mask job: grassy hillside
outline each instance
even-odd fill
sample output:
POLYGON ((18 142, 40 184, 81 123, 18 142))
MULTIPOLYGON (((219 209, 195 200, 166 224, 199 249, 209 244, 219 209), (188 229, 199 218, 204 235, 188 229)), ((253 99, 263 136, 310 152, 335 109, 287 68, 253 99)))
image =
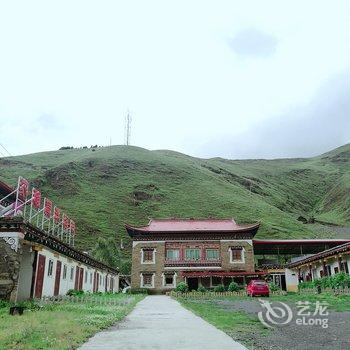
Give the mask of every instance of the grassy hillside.
POLYGON ((147 224, 149 217, 233 217, 240 223, 261 220, 262 224, 257 237, 286 238, 304 238, 324 235, 313 226, 304 224, 297 220, 300 215, 307 218, 314 217, 321 220, 350 226, 350 143, 333 151, 315 158, 303 159, 257 160, 229 160, 218 158, 208 160, 195 158, 171 151, 150 151, 136 147, 116 146, 93 149, 78 149, 39 153, 22 156, 0 159, 0 179, 15 185, 18 174, 26 177, 43 190, 46 195, 52 199, 76 220, 78 229, 77 246, 87 250, 92 248, 98 237, 122 237, 127 246, 129 242, 124 230, 124 223, 139 224, 147 224))

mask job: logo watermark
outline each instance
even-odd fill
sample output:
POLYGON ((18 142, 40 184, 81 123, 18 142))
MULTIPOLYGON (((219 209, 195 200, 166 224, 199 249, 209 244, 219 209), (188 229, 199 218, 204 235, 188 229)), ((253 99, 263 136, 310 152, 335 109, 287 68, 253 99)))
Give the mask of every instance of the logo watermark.
POLYGON ((328 307, 328 303, 319 301, 312 303, 309 301, 297 301, 295 304, 297 311, 293 312, 292 308, 284 302, 271 302, 267 300, 259 299, 262 309, 258 314, 258 317, 261 323, 265 326, 271 328, 275 325, 286 325, 292 322, 299 326, 319 326, 323 328, 328 328, 328 317, 329 313, 327 309, 328 307))

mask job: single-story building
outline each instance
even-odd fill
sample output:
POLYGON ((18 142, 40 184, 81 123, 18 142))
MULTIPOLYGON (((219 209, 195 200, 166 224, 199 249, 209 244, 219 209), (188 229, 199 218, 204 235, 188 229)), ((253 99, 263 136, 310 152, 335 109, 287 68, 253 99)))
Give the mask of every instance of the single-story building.
POLYGON ((330 276, 342 272, 349 274, 350 264, 350 243, 348 242, 312 255, 304 256, 292 259, 290 263, 286 267, 286 272, 285 270, 288 291, 297 291, 299 282, 306 281, 310 281, 321 278, 325 276, 330 276))

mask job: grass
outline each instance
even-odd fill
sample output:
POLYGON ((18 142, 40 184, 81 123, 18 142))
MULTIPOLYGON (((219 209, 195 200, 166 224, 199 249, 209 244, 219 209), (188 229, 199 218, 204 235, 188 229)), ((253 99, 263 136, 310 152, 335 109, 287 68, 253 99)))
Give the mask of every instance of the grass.
POLYGON ((252 344, 249 338, 253 333, 257 333, 262 336, 267 334, 271 331, 261 324, 257 317, 253 317, 242 311, 238 311, 230 309, 226 309, 217 304, 215 300, 205 300, 201 299, 195 300, 192 299, 178 298, 178 300, 183 306, 224 332, 231 336, 236 340, 242 342, 248 346, 251 346, 252 344))
POLYGON ((329 305, 328 308, 335 311, 340 312, 350 311, 350 295, 335 295, 330 293, 312 294, 289 293, 284 296, 271 296, 270 299, 272 301, 277 301, 294 303, 298 301, 308 301, 315 304, 316 301, 325 302, 329 305))
POLYGON ((132 298, 130 303, 126 305, 108 305, 104 304, 72 302, 52 303, 44 306, 39 310, 36 308, 27 309, 22 316, 9 316, 9 307, 2 303, 0 309, 0 349, 15 350, 50 349, 57 350, 74 349, 84 342, 95 333, 107 327, 124 318, 144 296, 136 295, 115 294, 107 297, 121 301, 126 298, 132 298))
POLYGON ((234 217, 239 223, 261 221, 262 225, 256 237, 281 238, 307 238, 328 236, 332 233, 318 230, 317 226, 303 224, 296 219, 301 215, 307 218, 311 216, 327 221, 350 226, 350 175, 350 143, 322 156, 306 159, 254 160, 201 159, 170 151, 149 151, 138 147, 126 146, 103 147, 95 149, 78 149, 39 153, 22 156, 0 159, 0 179, 14 185, 18 174, 26 177, 43 190, 43 194, 48 196, 77 222, 77 246, 86 251, 92 250, 97 237, 109 238, 117 236, 126 246, 124 258, 129 258, 131 244, 124 228, 125 222, 137 225, 147 224, 149 217, 234 217))
MULTIPOLYGON (((259 321, 257 316, 248 315, 246 312, 236 310, 223 304, 219 301, 231 301, 244 300, 252 302, 257 300, 243 296, 241 297, 221 297, 206 299, 201 298, 197 299, 193 298, 176 298, 182 305, 188 309, 231 336, 236 340, 248 346, 254 346, 254 337, 251 336, 255 334, 260 337, 268 334, 273 330, 265 328, 259 321)), ((316 301, 325 302, 329 305, 327 309, 341 312, 350 311, 350 295, 340 295, 336 296, 330 293, 314 294, 308 294, 288 293, 287 295, 271 296, 268 300, 272 302, 277 301, 295 305, 296 301, 310 301, 313 305, 316 301)))

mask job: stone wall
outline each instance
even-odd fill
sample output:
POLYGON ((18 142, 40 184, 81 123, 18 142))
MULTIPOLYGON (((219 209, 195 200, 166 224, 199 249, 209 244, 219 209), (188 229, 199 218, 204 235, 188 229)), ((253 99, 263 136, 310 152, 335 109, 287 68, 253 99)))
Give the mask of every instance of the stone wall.
POLYGON ((141 281, 141 273, 149 272, 150 273, 155 273, 154 287, 153 290, 159 290, 163 288, 162 284, 163 284, 162 274, 164 270, 165 252, 165 242, 134 242, 132 254, 132 264, 131 287, 133 289, 140 289, 141 281), (152 248, 156 249, 155 256, 155 264, 141 264, 141 250, 144 248, 152 248))
POLYGON ((255 271, 254 256, 253 246, 251 241, 245 241, 234 240, 230 241, 221 241, 221 245, 220 249, 221 251, 222 269, 227 271, 240 271, 253 272, 255 271), (244 253, 245 263, 230 263, 230 256, 229 249, 236 246, 244 248, 244 253))
POLYGON ((0 237, 0 299, 3 299, 12 301, 16 301, 17 298, 18 282, 20 267, 21 253, 21 249, 19 246, 17 252, 11 248, 11 243, 4 240, 3 237, 0 237))

